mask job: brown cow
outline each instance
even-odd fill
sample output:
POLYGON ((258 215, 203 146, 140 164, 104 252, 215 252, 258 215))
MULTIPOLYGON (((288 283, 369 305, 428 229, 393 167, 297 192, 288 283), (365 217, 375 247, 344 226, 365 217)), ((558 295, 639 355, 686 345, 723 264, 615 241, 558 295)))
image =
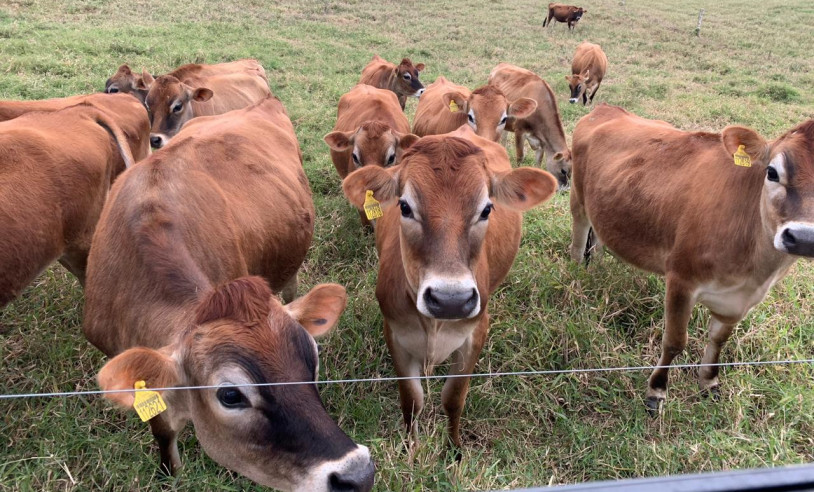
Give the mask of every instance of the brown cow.
MULTIPOLYGON (((468 374, 473 371, 487 335, 489 323, 487 304, 489 296, 508 273, 518 249, 521 235, 522 212, 550 198, 556 190, 556 180, 544 171, 532 168, 512 169, 506 151, 498 144, 474 135, 465 125, 453 134, 423 137, 405 154, 402 164, 393 168, 365 167, 349 175, 343 183, 344 194, 352 204, 362 206, 367 190, 372 190, 384 213, 376 228, 379 269, 376 293, 384 319, 384 334, 398 377, 419 377, 422 370, 431 375, 433 367, 452 357, 449 374, 468 374)), ((469 377, 447 379, 442 392, 443 405, 449 420, 449 437, 455 446, 461 447, 460 420, 469 385, 469 377)), ((399 380, 402 413, 408 429, 415 432, 414 418, 423 408, 423 392, 419 379, 399 380)))
POLYGON ((487 81, 496 86, 511 100, 527 97, 537 102, 537 109, 529 116, 515 121, 505 130, 514 131, 517 162, 521 163, 524 158, 524 136, 528 139, 530 145, 536 151, 535 164, 540 167, 545 152, 547 170, 557 178, 561 189, 567 188, 571 165, 571 153, 568 147, 554 94, 550 87, 542 78, 530 71, 507 63, 501 63, 493 69, 487 81))
POLYGON ((548 7, 548 16, 543 23, 543 28, 551 24, 551 19, 553 18, 559 22, 567 23, 569 30, 574 29, 576 24, 587 11, 581 7, 572 6, 558 3, 550 3, 548 7))
MULTIPOLYGON (((135 380, 144 379, 149 387, 312 381, 317 377, 317 351, 311 336, 326 333, 336 322, 345 305, 345 290, 339 285, 316 286, 307 296, 283 307, 271 294, 280 291, 290 300, 296 291, 296 275, 310 244, 313 231, 314 209, 293 127, 280 101, 270 97, 251 107, 215 117, 201 117, 189 123, 167 147, 121 176, 114 186, 95 235, 89 265, 83 331, 90 342, 112 358, 98 376, 103 389, 132 388, 135 380), (257 273, 266 279, 246 278, 257 273)), ((163 392, 169 410, 149 421, 160 449, 162 469, 175 473, 181 464, 176 441, 178 433, 191 419, 200 443, 211 458, 259 483, 287 490, 371 490, 374 470, 367 448, 356 446, 327 415, 314 384, 260 388, 227 388, 163 392)), ((132 402, 132 395, 109 396, 125 406, 132 402)))
POLYGON ((491 85, 485 85, 471 92, 467 88, 453 84, 444 77, 439 75, 436 81, 428 86, 419 101, 414 120, 414 132, 420 136, 448 133, 468 123, 480 137, 497 142, 507 124, 514 119, 530 116, 537 106, 536 101, 524 97, 510 103, 499 89, 491 85))
POLYGON ((599 45, 586 42, 582 42, 578 46, 572 62, 572 75, 565 77, 569 84, 571 95, 569 101, 572 104, 577 102, 581 96, 584 105, 586 105, 590 99, 591 104, 607 70, 608 61, 606 56, 599 45))
POLYGON ((84 284, 87 258, 93 232, 112 182, 122 162, 127 166, 132 165, 133 159, 125 136, 110 116, 89 105, 82 104, 49 113, 32 112, 0 124, 0 257, 0 308, 12 300, 52 262, 57 260, 84 284))
MULTIPOLYGON (((694 304, 701 303, 711 311, 710 338, 702 360, 705 365, 718 363, 720 352, 738 322, 765 297, 772 285, 782 277, 799 256, 814 257, 814 119, 802 124, 770 143, 752 130, 741 126, 729 126, 720 134, 681 131, 664 122, 643 119, 620 108, 602 104, 580 120, 574 132, 574 163, 571 207, 573 222, 571 257, 582 262, 591 228, 597 238, 620 258, 644 270, 666 276, 665 325, 659 366, 668 366, 687 344, 687 330, 694 304), (733 162, 733 154, 744 152, 752 167, 738 167, 733 162)), ((654 414, 666 396, 668 369, 658 367, 648 379, 647 406, 654 414)), ((709 366, 700 369, 699 385, 705 394, 718 394, 718 368, 709 366)))
POLYGON ((424 91, 424 87, 419 78, 420 72, 424 70, 425 66, 422 62, 414 66, 409 58, 403 58, 399 65, 393 64, 376 55, 370 61, 364 68, 358 84, 367 84, 378 88, 390 90, 397 95, 402 111, 405 107, 407 96, 420 97, 424 91))

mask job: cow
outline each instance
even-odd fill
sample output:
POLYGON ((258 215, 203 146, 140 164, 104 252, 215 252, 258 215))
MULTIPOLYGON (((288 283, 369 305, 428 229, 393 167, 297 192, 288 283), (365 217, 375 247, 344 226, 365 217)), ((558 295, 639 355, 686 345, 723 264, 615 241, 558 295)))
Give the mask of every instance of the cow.
POLYGON ((588 12, 585 8, 556 3, 549 3, 548 8, 548 14, 547 19, 544 20, 543 27, 551 24, 552 18, 559 22, 567 23, 568 29, 573 30, 578 22, 584 14, 588 12))
MULTIPOLYGON (((384 319, 384 336, 398 376, 405 378, 419 377, 422 370, 431 375, 435 366, 450 358, 449 375, 472 374, 486 338, 490 321, 487 308, 489 296, 508 273, 519 247, 522 221, 521 213, 549 199, 556 191, 556 181, 548 172, 533 168, 512 169, 507 153, 501 145, 479 137, 466 125, 451 134, 423 137, 406 152, 401 165, 385 169, 368 165, 352 173, 343 181, 343 192, 352 205, 362 206, 369 189, 380 203, 384 216, 378 220, 375 232, 379 266, 376 294, 384 319)), ((447 415, 450 442, 461 449, 460 421, 469 385, 469 377, 447 378, 442 391, 442 404, 447 415)), ((419 379, 399 380, 401 407, 407 430, 416 434, 415 419, 423 407, 423 391, 419 379)))
MULTIPOLYGON (((326 333, 337 321, 347 298, 343 287, 333 284, 317 286, 304 297, 282 306, 272 292, 290 301, 296 293, 297 272, 307 252, 313 234, 314 208, 294 129, 280 101, 270 97, 248 108, 192 121, 163 149, 122 175, 115 183, 95 234, 89 264, 83 331, 88 340, 110 358, 97 377, 103 390, 132 389, 136 381, 144 380, 148 388, 196 385, 219 387, 196 391, 163 391, 168 410, 149 421, 160 450, 161 470, 175 475, 181 465, 176 435, 191 419, 199 442, 213 460, 262 484, 285 490, 371 490, 374 470, 367 448, 354 444, 335 424, 324 409, 313 381, 317 376, 317 348, 312 337, 326 333), (228 387, 232 384, 298 382, 310 384, 269 387, 228 387)), ((109 393, 105 396, 125 407, 132 404, 134 395, 109 393)))
POLYGON ((52 112, 31 112, 0 124, 0 254, 0 309, 10 302, 56 259, 77 278, 81 285, 85 283, 86 264, 92 235, 112 182, 122 167, 133 165, 133 158, 126 137, 116 123, 107 114, 88 104, 81 104, 52 112))
MULTIPOLYGON (((592 229, 597 246, 604 245, 619 258, 643 270, 663 275, 666 279, 665 318, 661 357, 647 384, 646 405, 654 416, 667 395, 668 367, 686 346, 688 325, 696 302, 706 306, 711 314, 708 342, 701 363, 718 364, 721 350, 737 323, 745 317, 750 309, 762 301, 773 284, 783 277, 798 257, 814 257, 814 120, 809 120, 770 142, 754 131, 742 126, 727 126, 721 134, 680 131, 666 122, 643 119, 618 107, 601 104, 578 122, 574 135, 573 187, 571 191, 572 239, 569 253, 576 262, 592 251, 587 240, 592 229)), ((701 393, 717 397, 719 391, 718 366, 705 366, 698 371, 701 393)))
MULTIPOLYGON (((209 65, 203 64, 185 64, 167 74, 182 80, 187 77, 196 76, 210 76, 224 74, 245 72, 250 74, 259 72, 267 81, 265 70, 257 60, 251 59, 244 59, 236 61, 209 65)), ((106 82, 104 92, 109 93, 123 93, 130 94, 135 97, 144 105, 150 87, 144 80, 143 74, 134 73, 127 64, 123 64, 117 70, 106 82)))
POLYGON ((588 101, 592 102, 607 70, 608 59, 599 45, 587 42, 583 42, 578 45, 572 62, 571 75, 564 76, 568 82, 571 94, 569 102, 573 104, 582 98, 583 105, 587 105, 588 101))
POLYGON ((568 147, 554 94, 550 87, 542 78, 530 71, 507 63, 501 63, 492 70, 488 79, 488 83, 498 87, 510 101, 526 97, 537 102, 536 110, 530 115, 524 118, 517 118, 507 126, 505 130, 514 132, 517 163, 521 163, 524 158, 524 137, 528 139, 530 145, 536 151, 535 164, 539 167, 545 152, 547 170, 557 178, 561 189, 567 189, 571 166, 571 152, 568 147))
POLYGON ((507 124, 514 119, 530 116, 537 106, 536 101, 523 97, 510 103, 497 86, 485 85, 470 92, 466 87, 455 85, 440 75, 436 81, 429 85, 419 101, 414 120, 414 132, 420 136, 448 133, 468 123, 480 137, 497 142, 507 124))
POLYGON ((357 84, 365 84, 394 92, 397 96, 402 110, 406 107, 407 96, 420 97, 424 91, 424 87, 419 78, 420 73, 426 67, 422 62, 414 66, 409 58, 403 58, 400 64, 396 65, 385 60, 378 55, 374 56, 364 68, 357 84))

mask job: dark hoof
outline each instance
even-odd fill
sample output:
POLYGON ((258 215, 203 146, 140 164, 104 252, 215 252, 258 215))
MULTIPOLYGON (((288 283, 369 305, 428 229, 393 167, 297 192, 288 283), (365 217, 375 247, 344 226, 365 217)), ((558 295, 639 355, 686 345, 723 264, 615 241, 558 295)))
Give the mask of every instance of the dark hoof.
POLYGON ((664 400, 663 398, 653 397, 647 397, 645 403, 649 416, 652 418, 656 418, 659 416, 664 400))
POLYGON ((716 402, 720 401, 721 397, 719 385, 709 387, 701 392, 703 398, 709 398, 711 401, 716 402))

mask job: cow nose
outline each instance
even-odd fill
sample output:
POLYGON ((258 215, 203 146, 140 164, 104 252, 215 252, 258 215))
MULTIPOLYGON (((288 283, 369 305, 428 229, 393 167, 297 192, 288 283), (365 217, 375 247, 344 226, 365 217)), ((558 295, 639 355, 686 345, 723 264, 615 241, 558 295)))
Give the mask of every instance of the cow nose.
POLYGON ((152 147, 158 149, 162 147, 164 143, 163 139, 161 135, 154 134, 150 136, 150 143, 152 147))
POLYGON ((791 224, 784 228, 779 235, 779 241, 783 249, 789 253, 794 255, 810 257, 814 256, 814 225, 808 224, 791 224))
POLYGON ((423 298, 426 306, 429 312, 434 318, 441 319, 461 319, 469 317, 473 313, 479 302, 479 295, 477 289, 473 288, 460 289, 450 288, 451 289, 427 287, 424 292, 423 298))
POLYGON ((425 92, 425 88, 420 88, 416 93, 416 97, 420 98, 423 93, 425 92))
POLYGON ((332 492, 368 492, 372 489, 374 482, 375 467, 372 461, 368 461, 366 465, 349 471, 330 473, 328 480, 328 490, 332 492))
POLYGON ((569 99, 569 101, 572 105, 573 104, 577 102, 577 98, 573 98, 569 99))

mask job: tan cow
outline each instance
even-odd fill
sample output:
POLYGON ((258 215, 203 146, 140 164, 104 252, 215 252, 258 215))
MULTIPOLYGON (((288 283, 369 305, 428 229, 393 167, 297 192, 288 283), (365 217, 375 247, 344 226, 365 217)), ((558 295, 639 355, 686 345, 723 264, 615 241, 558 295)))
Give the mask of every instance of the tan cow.
POLYGON ((514 131, 517 162, 521 163, 524 158, 524 137, 528 139, 530 145, 536 151, 535 164, 539 167, 545 153, 547 170, 557 178, 560 188, 567 188, 571 165, 571 153, 567 145, 565 134, 554 95, 550 87, 542 78, 530 71, 507 63, 501 63, 493 69, 488 78, 488 82, 498 87, 508 99, 515 100, 526 97, 536 101, 538 108, 529 116, 515 121, 505 130, 514 131))
POLYGON ((557 3, 549 3, 547 17, 543 23, 543 28, 551 24, 552 19, 567 24, 569 30, 573 30, 578 22, 584 14, 588 12, 585 8, 557 3))
POLYGON ((578 46, 572 62, 572 75, 565 77, 569 84, 571 94, 569 103, 576 103, 581 97, 584 105, 590 100, 591 104, 606 73, 608 61, 606 56, 599 45, 587 42, 582 42, 578 46))
MULTIPOLYGON (((345 290, 339 285, 318 285, 306 296, 283 307, 271 292, 281 292, 290 300, 296 291, 296 275, 313 237, 314 209, 293 127, 280 101, 270 97, 251 107, 215 117, 201 117, 189 123, 165 149, 131 169, 116 182, 94 238, 89 266, 83 331, 90 342, 112 358, 98 376, 102 389, 132 389, 136 380, 145 380, 148 387, 211 385, 219 389, 162 392, 169 410, 149 421, 160 450, 162 469, 174 474, 181 466, 176 434, 191 420, 200 443, 212 459, 262 484, 282 489, 304 491, 371 490, 374 470, 367 448, 355 445, 328 416, 313 384, 272 387, 223 387, 231 384, 315 381, 318 366, 316 346, 311 336, 325 334, 337 321, 345 305, 345 290)), ((124 407, 132 403, 132 394, 108 395, 124 407)))
MULTIPOLYGON (((474 135, 471 129, 465 126, 451 134, 421 138, 405 155, 402 164, 393 168, 365 167, 349 175, 343 183, 344 194, 352 204, 361 206, 369 189, 380 202, 385 215, 377 222, 376 241, 379 257, 379 269, 376 293, 384 319, 384 334, 398 377, 418 377, 423 371, 431 375, 435 366, 451 358, 449 374, 468 374, 473 371, 486 338, 489 325, 487 305, 489 296, 508 273, 518 249, 521 235, 522 212, 549 199, 556 190, 556 180, 544 171, 532 168, 512 169, 506 151, 498 144, 474 135)), ((469 385, 469 377, 447 379, 442 392, 442 402, 449 419, 449 437, 455 446, 461 447, 460 421, 469 385)), ((423 390, 418 379, 399 380, 399 389, 403 416, 408 429, 415 431, 414 420, 423 407, 423 390)))
POLYGON ((0 308, 18 296, 22 290, 56 259, 84 284, 87 258, 93 232, 112 182, 122 167, 132 165, 133 159, 125 136, 112 119, 92 106, 82 104, 49 113, 32 112, 0 124, 0 251, 0 308))
POLYGON ((399 65, 393 64, 376 55, 370 61, 364 68, 358 84, 367 84, 378 88, 390 90, 397 95, 402 111, 405 107, 407 97, 420 97, 424 91, 424 87, 419 78, 419 73, 425 69, 423 62, 414 66, 409 58, 404 58, 399 65))
MULTIPOLYGON (((573 219, 571 257, 580 262, 585 256, 589 231, 620 258, 644 270, 666 276, 665 323, 659 366, 668 366, 687 344, 687 330, 694 304, 701 303, 711 311, 710 338, 701 363, 718 364, 720 352, 738 322, 765 297, 772 285, 782 278, 799 256, 814 257, 814 120, 808 120, 770 143, 751 129, 730 125, 720 134, 681 131, 664 122, 643 119, 620 108, 602 104, 580 120, 574 132, 574 162, 571 207, 573 219), (735 166, 735 162, 752 167, 735 166)), ((666 396, 668 369, 659 367, 650 376, 647 393, 647 407, 654 413, 666 396)), ((718 366, 701 368, 698 381, 703 392, 718 395, 718 366)))
POLYGON ((537 106, 536 101, 523 97, 510 103, 499 89, 491 85, 485 85, 471 92, 465 87, 454 84, 441 75, 436 81, 428 86, 419 101, 414 120, 414 132, 420 136, 448 133, 468 123, 480 137, 497 142, 507 124, 514 119, 530 116, 537 106))

